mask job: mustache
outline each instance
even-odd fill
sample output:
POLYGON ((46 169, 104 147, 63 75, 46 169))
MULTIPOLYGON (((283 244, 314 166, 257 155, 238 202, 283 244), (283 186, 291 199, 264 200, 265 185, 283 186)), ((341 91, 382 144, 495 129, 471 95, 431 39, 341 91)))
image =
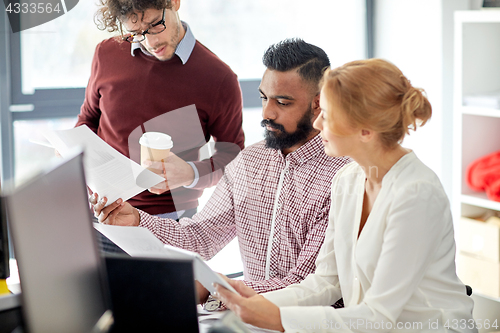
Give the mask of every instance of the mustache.
POLYGON ((261 126, 264 127, 268 126, 275 129, 279 130, 283 132, 285 132, 284 126, 280 124, 275 123, 273 120, 267 119, 265 119, 261 121, 261 126))
POLYGON ((160 49, 167 45, 168 44, 160 44, 162 45, 157 45, 154 47, 149 48, 150 53, 151 52, 155 52, 160 49))

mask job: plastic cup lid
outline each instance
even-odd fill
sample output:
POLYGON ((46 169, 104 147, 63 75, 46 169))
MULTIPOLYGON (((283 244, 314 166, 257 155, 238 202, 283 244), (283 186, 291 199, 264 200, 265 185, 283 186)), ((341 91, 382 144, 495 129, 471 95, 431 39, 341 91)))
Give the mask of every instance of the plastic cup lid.
POLYGON ((141 145, 154 149, 171 149, 173 146, 173 142, 170 136, 166 134, 158 132, 145 132, 141 137, 139 141, 140 145, 141 145))

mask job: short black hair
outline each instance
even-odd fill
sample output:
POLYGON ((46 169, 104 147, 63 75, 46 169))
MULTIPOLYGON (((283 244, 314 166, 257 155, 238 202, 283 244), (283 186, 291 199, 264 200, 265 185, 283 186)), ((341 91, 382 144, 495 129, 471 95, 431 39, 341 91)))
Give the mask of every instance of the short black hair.
POLYGON ((330 66, 330 62, 326 53, 320 48, 314 45, 307 43, 298 37, 291 39, 286 39, 270 46, 265 53, 263 57, 263 63, 268 69, 275 70, 282 72, 288 71, 296 69, 300 77, 306 81, 312 83, 315 87, 319 85, 325 70, 330 66))

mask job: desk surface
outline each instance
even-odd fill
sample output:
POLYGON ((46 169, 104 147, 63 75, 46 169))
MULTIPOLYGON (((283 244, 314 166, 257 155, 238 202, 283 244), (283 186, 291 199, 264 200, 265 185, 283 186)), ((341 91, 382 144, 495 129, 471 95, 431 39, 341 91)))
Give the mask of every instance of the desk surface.
MULTIPOLYGON (((8 327, 15 325, 14 328, 22 324, 21 313, 21 294, 20 282, 18 274, 17 264, 15 259, 10 259, 10 271, 11 275, 7 280, 8 288, 14 294, 0 296, 0 333, 11 333, 12 329, 8 327)), ((199 333, 207 333, 214 324, 218 323, 223 316, 229 312, 230 310, 213 312, 208 314, 201 306, 198 306, 198 311, 199 333)), ((249 332, 254 333, 264 333, 277 332, 274 331, 259 329, 249 325, 245 325, 249 332)))
MULTIPOLYGON (((17 327, 22 325, 20 294, 11 294, 9 295, 0 296, 0 333, 10 333, 17 327)), ((220 322, 221 318, 229 312, 230 310, 213 312, 208 314, 203 310, 201 306, 198 306, 198 310, 200 314, 198 318, 199 326, 199 333, 208 333, 212 327, 214 325, 220 322)), ((275 333, 276 331, 267 330, 263 329, 259 329, 249 325, 245 325, 249 333, 275 333)))

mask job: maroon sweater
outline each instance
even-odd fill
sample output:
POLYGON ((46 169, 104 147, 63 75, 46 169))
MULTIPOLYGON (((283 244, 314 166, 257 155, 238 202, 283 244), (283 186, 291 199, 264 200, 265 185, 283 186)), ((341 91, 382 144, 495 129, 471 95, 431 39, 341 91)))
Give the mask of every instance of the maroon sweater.
POLYGON ((200 178, 194 189, 187 189, 183 187, 158 195, 145 191, 128 200, 132 205, 151 214, 158 214, 197 207, 204 188, 215 185, 221 177, 224 166, 232 160, 244 146, 244 136, 242 128, 242 99, 240 87, 236 76, 227 65, 198 41, 195 46, 188 61, 184 65, 176 55, 169 61, 160 61, 136 49, 134 58, 130 53, 131 44, 112 38, 100 43, 96 48, 92 64, 91 75, 76 126, 85 124, 105 141, 121 153, 139 163, 140 151, 139 138, 144 131, 157 131, 167 133, 172 137, 174 145, 173 152, 186 161, 192 161, 198 169, 200 178), (205 159, 200 160, 200 149, 211 137, 215 140, 215 154, 208 159, 208 152, 201 152, 205 159))

